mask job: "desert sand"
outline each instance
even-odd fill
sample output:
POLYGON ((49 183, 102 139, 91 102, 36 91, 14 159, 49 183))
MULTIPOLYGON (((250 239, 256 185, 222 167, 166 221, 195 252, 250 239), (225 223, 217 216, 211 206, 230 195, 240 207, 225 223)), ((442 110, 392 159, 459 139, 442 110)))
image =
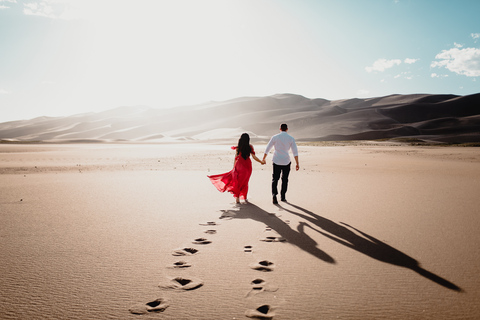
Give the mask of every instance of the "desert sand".
MULTIPOLYGON (((255 162, 250 182, 249 203, 236 205, 231 195, 218 192, 207 179, 208 174, 227 172, 233 165, 233 155, 228 144, 187 143, 171 144, 22 144, 0 145, 0 319, 239 319, 258 318, 289 319, 476 319, 480 314, 480 217, 479 213, 480 157, 478 149, 454 147, 419 147, 375 143, 358 145, 300 146, 300 171, 291 173, 287 202, 272 205, 270 193, 271 163, 262 166, 255 162)), ((256 153, 262 153, 266 145, 255 145, 256 153)))

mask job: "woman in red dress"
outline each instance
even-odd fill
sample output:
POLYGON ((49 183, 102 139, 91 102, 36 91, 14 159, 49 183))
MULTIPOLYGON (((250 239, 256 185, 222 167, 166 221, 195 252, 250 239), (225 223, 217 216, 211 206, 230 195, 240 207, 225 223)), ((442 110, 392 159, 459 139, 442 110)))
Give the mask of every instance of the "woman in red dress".
POLYGON ((266 164, 256 156, 253 146, 249 144, 250 140, 248 133, 243 133, 240 138, 237 146, 232 147, 232 149, 236 150, 234 168, 229 172, 221 174, 208 176, 213 185, 221 192, 227 191, 233 194, 237 203, 240 203, 240 198, 247 200, 248 184, 252 171, 252 163, 250 157, 251 156, 258 162, 262 164, 266 164))

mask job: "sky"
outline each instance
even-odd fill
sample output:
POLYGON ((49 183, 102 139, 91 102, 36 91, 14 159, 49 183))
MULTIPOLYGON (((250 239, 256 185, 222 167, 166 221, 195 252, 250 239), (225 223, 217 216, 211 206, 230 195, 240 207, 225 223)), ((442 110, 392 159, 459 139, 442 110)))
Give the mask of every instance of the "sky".
POLYGON ((144 106, 163 108, 226 100, 247 96, 267 96, 279 93, 290 93, 331 100, 417 93, 466 95, 480 92, 480 1, 474 0, 136 0, 0 0, 0 122, 46 116, 65 116, 88 112, 98 112, 122 106, 144 106))

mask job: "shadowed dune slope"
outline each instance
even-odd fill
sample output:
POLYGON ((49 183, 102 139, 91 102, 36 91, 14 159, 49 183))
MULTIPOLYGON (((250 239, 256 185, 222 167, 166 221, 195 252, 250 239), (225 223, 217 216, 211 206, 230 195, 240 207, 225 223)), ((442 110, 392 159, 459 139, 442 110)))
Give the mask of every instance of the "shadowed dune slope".
POLYGON ((278 94, 265 97, 246 97, 220 102, 211 102, 198 105, 178 107, 169 109, 157 109, 143 106, 133 107, 121 107, 98 113, 79 114, 65 117, 41 117, 33 119, 0 123, 0 140, 27 141, 153 141, 157 142, 180 141, 230 140, 237 139, 240 132, 247 132, 258 141, 266 141, 273 134, 278 133, 279 123, 288 123, 291 130, 299 141, 326 140, 364 140, 406 137, 442 142, 480 142, 480 94, 464 96, 419 94, 407 95, 394 95, 364 99, 351 99, 330 101, 323 99, 310 99, 299 95, 289 94, 278 94))

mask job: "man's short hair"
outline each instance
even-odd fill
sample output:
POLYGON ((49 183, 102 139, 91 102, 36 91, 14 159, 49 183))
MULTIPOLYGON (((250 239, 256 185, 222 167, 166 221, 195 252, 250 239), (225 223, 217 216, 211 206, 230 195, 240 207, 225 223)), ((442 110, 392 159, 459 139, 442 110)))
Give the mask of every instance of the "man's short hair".
POLYGON ((283 131, 286 131, 288 129, 287 124, 281 124, 280 128, 282 132, 283 131))

